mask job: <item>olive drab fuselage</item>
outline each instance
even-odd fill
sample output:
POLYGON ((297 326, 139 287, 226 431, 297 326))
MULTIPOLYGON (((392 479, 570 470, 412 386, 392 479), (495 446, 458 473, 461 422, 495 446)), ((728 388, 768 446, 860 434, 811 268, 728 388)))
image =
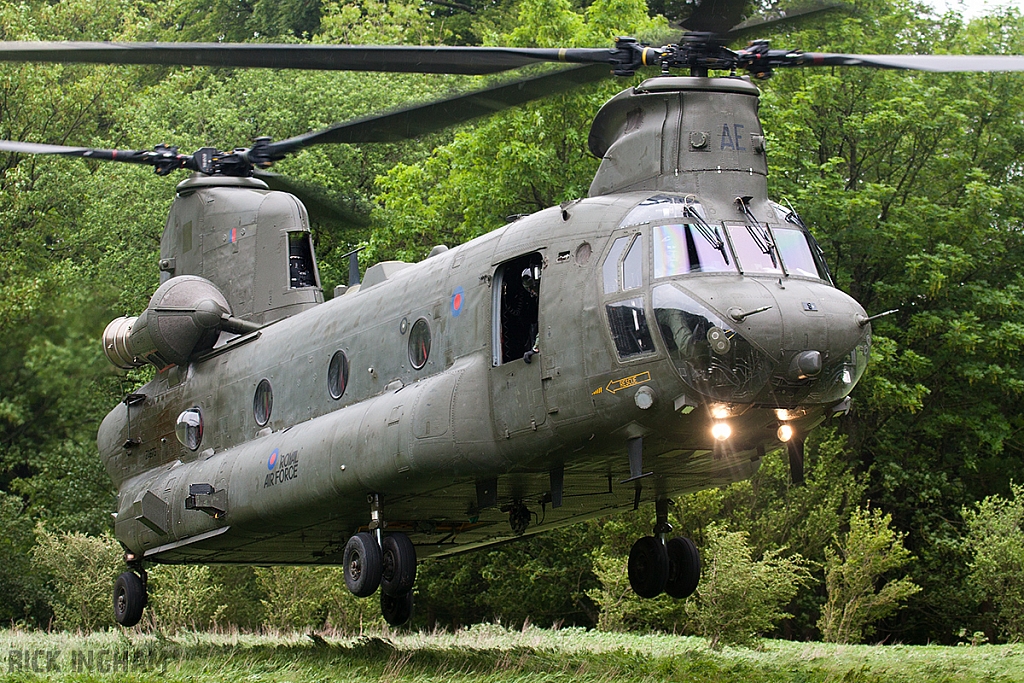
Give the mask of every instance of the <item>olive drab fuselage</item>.
MULTIPOLYGON (((323 302, 301 203, 250 180, 192 178, 181 185, 161 248, 165 283, 183 275, 201 276, 222 292, 235 324, 212 345, 195 347, 187 362, 161 367, 153 380, 112 410, 99 430, 99 451, 119 493, 115 527, 117 538, 138 557, 167 562, 340 563, 346 540, 369 522, 368 494, 382 495, 388 528, 408 534, 421 557, 453 553, 631 507, 637 502, 722 485, 752 476, 767 450, 780 448, 780 424, 803 434, 841 407, 866 364, 870 329, 861 306, 832 285, 815 243, 792 213, 767 199, 765 143, 757 116, 757 90, 741 78, 657 78, 612 98, 595 120, 590 147, 604 159, 587 199, 542 211, 415 264, 381 263, 368 269, 361 285, 323 302), (523 279, 540 268, 539 290, 523 279), (711 435, 716 424, 728 426, 724 439, 711 435)), ((180 310, 164 303, 146 310, 150 326, 175 317, 180 310)), ((169 353, 128 339, 127 356, 169 353)), ((188 324, 206 325, 199 313, 188 324)))

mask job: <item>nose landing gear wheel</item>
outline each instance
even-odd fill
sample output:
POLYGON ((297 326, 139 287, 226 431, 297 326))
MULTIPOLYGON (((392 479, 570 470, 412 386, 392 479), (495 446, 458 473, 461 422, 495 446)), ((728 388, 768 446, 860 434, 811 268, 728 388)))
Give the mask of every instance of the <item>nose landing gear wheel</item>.
POLYGON ((130 627, 135 625, 140 621, 146 602, 146 588, 141 578, 133 572, 127 571, 119 575, 114 584, 113 599, 114 617, 121 626, 130 627))
POLYGON ((665 546, 659 539, 652 536, 639 538, 633 545, 629 554, 628 567, 628 576, 631 587, 638 596, 645 598, 654 598, 665 590, 669 572, 669 560, 665 546))
POLYGON ((682 599, 691 595, 696 589, 700 579, 701 563, 699 551, 693 541, 684 537, 678 537, 670 540, 666 545, 669 568, 667 581, 665 587, 665 592, 673 598, 682 599))
POLYGON ((363 532, 352 536, 346 544, 343 557, 344 575, 346 586, 356 597, 368 597, 376 591, 381 582, 382 568, 382 556, 380 547, 373 535, 363 532))
POLYGON ((411 541, 405 533, 395 533, 385 537, 382 542, 382 567, 381 588, 382 592, 392 596, 401 596, 410 592, 415 581, 416 569, 416 551, 411 541))
POLYGON ((389 625, 397 627, 403 625, 411 618, 413 610, 413 593, 410 591, 400 596, 393 596, 383 591, 381 593, 381 607, 382 615, 389 625))

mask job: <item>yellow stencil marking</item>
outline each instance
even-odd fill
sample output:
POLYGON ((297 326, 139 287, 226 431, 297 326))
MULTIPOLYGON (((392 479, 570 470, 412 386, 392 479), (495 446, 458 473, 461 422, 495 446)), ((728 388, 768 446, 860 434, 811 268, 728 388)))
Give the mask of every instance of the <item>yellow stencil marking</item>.
POLYGON ((606 387, 606 390, 613 394, 625 389, 651 381, 651 376, 649 370, 632 376, 621 379, 610 381, 606 387))
POLYGON ((602 393, 603 392, 603 388, 602 387, 598 387, 597 389, 592 392, 592 395, 598 395, 602 393))

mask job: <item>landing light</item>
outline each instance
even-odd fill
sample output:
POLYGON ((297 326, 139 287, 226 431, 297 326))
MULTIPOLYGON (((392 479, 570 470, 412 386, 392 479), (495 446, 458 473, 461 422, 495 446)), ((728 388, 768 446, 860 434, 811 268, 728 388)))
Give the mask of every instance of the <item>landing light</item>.
POLYGON ((728 406, 720 404, 713 404, 710 408, 711 416, 717 420, 721 420, 730 416, 730 410, 728 406))
POLYGON ((716 422, 712 427, 712 436, 717 440, 722 441, 728 439, 732 433, 731 427, 726 422, 716 422))
POLYGON ((794 430, 792 426, 788 424, 783 424, 779 426, 777 432, 777 436, 779 440, 783 442, 787 442, 791 440, 794 434, 794 430))

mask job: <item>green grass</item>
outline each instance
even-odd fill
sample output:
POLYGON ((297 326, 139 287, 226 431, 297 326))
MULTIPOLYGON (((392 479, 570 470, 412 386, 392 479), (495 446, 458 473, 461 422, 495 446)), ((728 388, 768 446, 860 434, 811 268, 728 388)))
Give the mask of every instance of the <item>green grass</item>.
POLYGON ((266 682, 479 681, 526 683, 545 681, 749 681, 753 683, 831 681, 847 683, 883 681, 1024 681, 1024 645, 985 645, 974 647, 910 646, 849 646, 764 640, 760 647, 710 650, 703 639, 679 636, 599 633, 575 629, 510 631, 496 625, 483 625, 451 633, 376 633, 355 637, 183 633, 172 636, 113 631, 86 635, 16 631, 0 631, 0 681, 33 681, 42 680, 87 682, 140 681, 266 682))

